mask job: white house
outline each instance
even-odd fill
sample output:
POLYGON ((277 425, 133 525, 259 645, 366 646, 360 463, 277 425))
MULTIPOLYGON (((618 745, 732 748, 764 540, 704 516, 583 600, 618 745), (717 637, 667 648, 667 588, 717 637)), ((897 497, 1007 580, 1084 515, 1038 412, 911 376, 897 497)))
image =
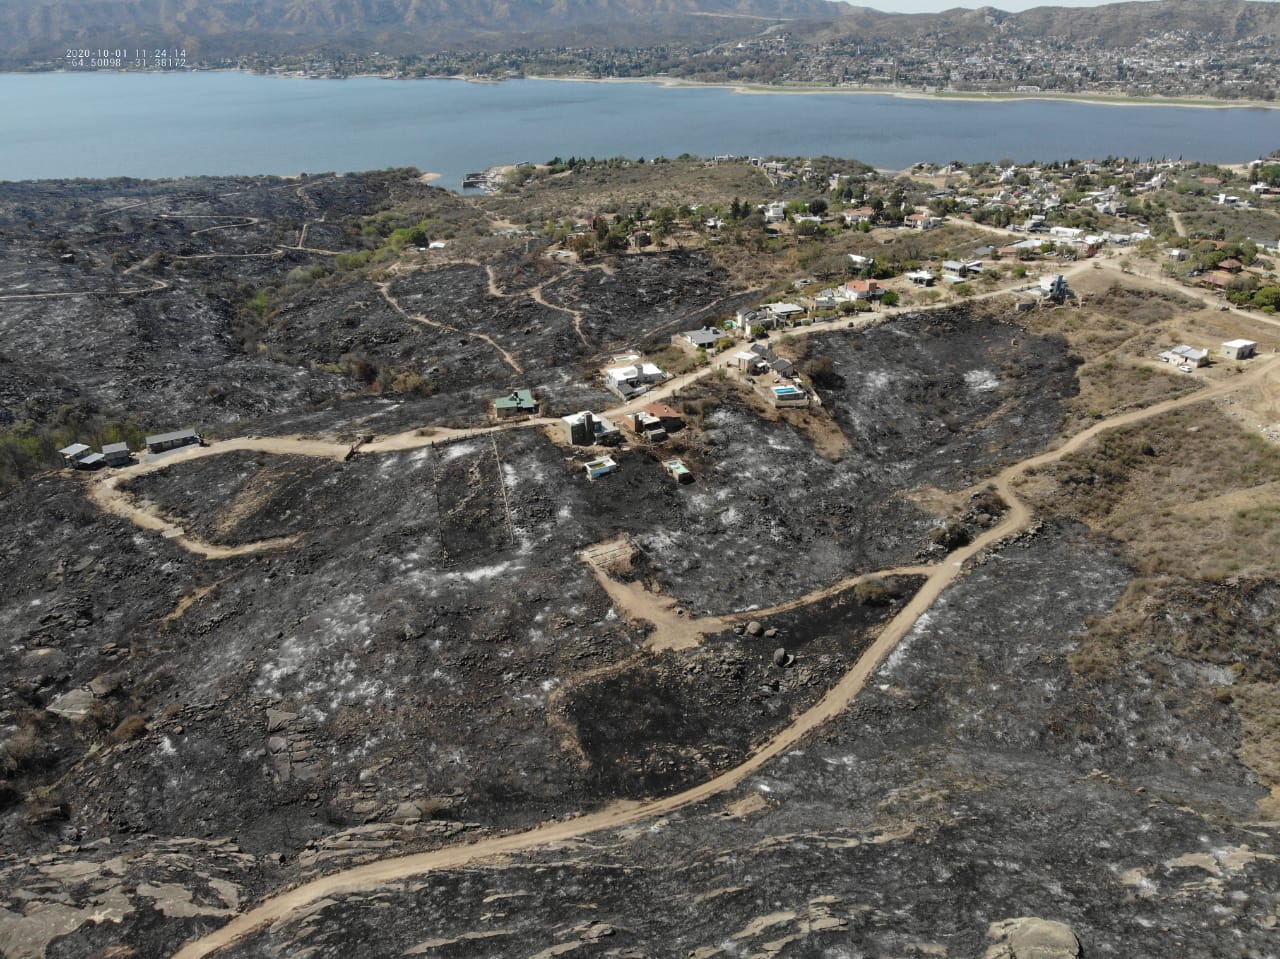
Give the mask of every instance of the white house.
POLYGON ((1187 365, 1198 368, 1207 364, 1210 351, 1197 349, 1183 344, 1170 350, 1164 351, 1160 354, 1160 358, 1176 365, 1187 365))
POLYGON ((1233 339, 1222 344, 1219 351, 1224 357, 1235 360, 1248 359, 1256 354, 1257 342, 1246 339, 1233 339))
POLYGON ((918 213, 909 215, 904 218, 904 226, 920 231, 927 231, 940 227, 942 223, 941 218, 931 215, 918 213))
POLYGON ((666 376, 661 368, 651 363, 641 363, 606 368, 602 371, 606 388, 622 399, 626 400, 647 391, 652 384, 662 381, 666 376))
POLYGON ((797 304, 785 302, 768 304, 764 307, 778 322, 793 322, 806 313, 805 309, 797 304))

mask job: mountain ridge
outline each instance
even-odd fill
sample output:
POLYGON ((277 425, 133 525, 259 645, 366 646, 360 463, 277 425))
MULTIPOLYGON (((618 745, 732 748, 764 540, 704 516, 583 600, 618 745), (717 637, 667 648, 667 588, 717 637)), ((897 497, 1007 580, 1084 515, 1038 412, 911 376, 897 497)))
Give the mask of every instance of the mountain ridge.
POLYGON ((55 63, 71 48, 184 48, 191 62, 266 54, 366 55, 375 51, 395 55, 453 49, 505 49, 568 46, 621 47, 660 44, 706 44, 746 38, 781 28, 801 42, 816 43, 860 37, 876 40, 940 39, 958 45, 1007 38, 1043 38, 1108 47, 1131 46, 1170 32, 1190 32, 1221 43, 1261 40, 1274 49, 1280 34, 1280 4, 1249 0, 1131 0, 1089 8, 1041 7, 1012 14, 992 6, 930 14, 889 13, 830 0, 484 0, 463 4, 455 0, 228 0, 50 0, 33 9, 24 0, 0 0, 0 58, 12 69, 55 63))

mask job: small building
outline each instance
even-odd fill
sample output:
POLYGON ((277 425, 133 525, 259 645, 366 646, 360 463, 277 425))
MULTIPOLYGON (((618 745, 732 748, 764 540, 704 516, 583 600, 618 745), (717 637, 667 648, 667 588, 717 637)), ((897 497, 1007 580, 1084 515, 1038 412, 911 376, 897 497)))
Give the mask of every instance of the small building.
POLYGON ((756 353, 749 351, 741 351, 732 357, 733 365, 740 371, 754 375, 768 369, 767 363, 756 353))
POLYGON ((189 429, 147 436, 144 443, 150 452, 156 453, 200 443, 202 438, 193 430, 189 429))
POLYGON ((1039 291, 1041 296, 1053 299, 1062 299, 1072 295, 1065 278, 1062 274, 1041 277, 1039 281, 1039 291))
POLYGON ((587 462, 584 467, 588 480, 593 481, 610 473, 615 472, 618 468, 618 464, 611 457, 605 456, 587 462))
POLYGON ((132 456, 127 443, 119 443, 103 445, 102 452, 106 465, 113 467, 128 466, 132 461, 132 456))
POLYGON ((904 225, 909 228, 921 231, 927 231, 937 228, 942 225, 942 220, 935 216, 917 213, 909 215, 904 218, 904 225))
POLYGON ((1257 342, 1246 339, 1233 339, 1222 344, 1220 348, 1220 354, 1228 359, 1237 360, 1243 360, 1256 356, 1257 342))
POLYGON ((605 387, 621 399, 628 400, 647 391, 653 384, 663 380, 665 375, 661 368, 651 363, 640 363, 606 368, 603 372, 605 387))
POLYGON ((75 468, 80 469, 96 469, 105 464, 105 458, 102 453, 95 453, 91 452, 77 459, 74 464, 75 468))
POLYGON ((700 350, 705 350, 709 353, 714 352, 717 344, 724 335, 723 331, 707 327, 696 330, 683 331, 672 335, 672 343, 677 346, 689 352, 696 352, 700 350))
POLYGON ((772 327, 774 323, 774 317, 765 311, 757 308, 741 309, 736 311, 734 323, 743 339, 750 337, 755 329, 759 328, 763 329, 772 327))
POLYGON ((836 289, 836 295, 841 299, 846 301, 855 302, 862 300, 877 299, 885 292, 875 280, 852 280, 846 282, 836 289))
POLYGON ((921 269, 909 272, 905 275, 915 286, 930 287, 935 283, 935 277, 931 271, 921 269))
POLYGON ((639 411, 624 418, 624 424, 638 435, 651 442, 664 442, 668 437, 661 418, 652 415, 643 411, 639 411))
POLYGON ((831 288, 827 288, 822 290, 811 299, 812 309, 819 310, 825 310, 836 309, 839 305, 840 301, 835 290, 831 288))
POLYGON ((538 405, 534 398, 532 391, 527 389, 514 389, 509 394, 494 401, 494 413, 497 418, 506 418, 521 415, 531 415, 537 412, 538 405))
POLYGON ((58 451, 67 465, 73 465, 83 456, 90 451, 90 447, 82 443, 75 443, 58 451))
POLYGON ((678 484, 693 483, 693 476, 691 472, 683 462, 679 459, 673 459, 663 463, 663 468, 672 478, 678 484))
POLYGON ((594 445, 613 445, 619 443, 622 438, 620 430, 605 418, 589 411, 583 411, 560 418, 565 441, 573 445, 585 446, 594 445))
POLYGON ((850 253, 848 257, 854 267, 858 269, 866 269, 874 266, 876 261, 873 257, 850 253))
POLYGON ((683 428, 684 423, 683 418, 677 410, 665 403, 650 403, 643 408, 643 412, 658 419, 662 424, 663 428, 668 434, 673 433, 683 428))
POLYGON ((793 322, 797 319, 805 314, 804 308, 794 303, 772 303, 765 306, 765 310, 772 314, 778 322, 793 322))
POLYGON ((783 222, 786 218, 786 207, 784 203, 780 202, 772 202, 763 206, 763 215, 766 223, 772 223, 783 222))
POLYGON ((1202 367, 1208 363, 1209 351, 1194 348, 1186 344, 1182 344, 1170 350, 1163 351, 1160 355, 1161 360, 1178 365, 1188 365, 1194 368, 1202 367))

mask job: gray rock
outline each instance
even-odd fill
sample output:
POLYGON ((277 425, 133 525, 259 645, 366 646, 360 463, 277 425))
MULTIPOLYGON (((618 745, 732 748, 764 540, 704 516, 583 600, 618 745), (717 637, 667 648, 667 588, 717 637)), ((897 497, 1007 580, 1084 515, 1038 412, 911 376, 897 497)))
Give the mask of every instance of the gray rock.
POLYGON ((284 728, 293 720, 297 718, 297 714, 277 709, 266 709, 267 729, 268 732, 276 732, 284 728))
POLYGON ((110 695, 120 689, 124 682, 126 676, 119 671, 101 674, 90 681, 89 688, 93 695, 101 698, 110 695))
POLYGON ((760 636, 763 631, 763 627, 761 623, 753 620, 746 625, 746 633, 752 636, 760 636))
POLYGON ((75 689, 53 700, 47 707, 48 711, 60 717, 75 721, 86 718, 95 701, 93 693, 86 689, 75 689))
POLYGON ((596 922, 579 926, 574 930, 583 941, 596 941, 616 935, 616 928, 606 923, 596 922))

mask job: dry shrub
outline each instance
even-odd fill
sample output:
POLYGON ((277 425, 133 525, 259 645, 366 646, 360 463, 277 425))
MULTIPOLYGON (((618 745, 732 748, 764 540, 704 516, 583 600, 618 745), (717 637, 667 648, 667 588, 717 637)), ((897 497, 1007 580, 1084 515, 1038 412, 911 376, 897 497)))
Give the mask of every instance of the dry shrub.
POLYGON ((1280 816, 1280 687, 1272 684, 1248 684, 1231 687, 1231 697, 1241 721, 1242 735, 1238 758, 1257 773, 1260 781, 1271 790, 1271 795, 1259 804, 1265 815, 1280 816))
POLYGON ((0 769, 6 774, 15 774, 34 768, 42 764, 46 743, 39 727, 34 721, 28 721, 0 746, 0 769))
POLYGON ((147 717, 142 714, 134 714, 125 718, 111 733, 111 739, 117 743, 124 743, 140 737, 147 729, 147 717))

